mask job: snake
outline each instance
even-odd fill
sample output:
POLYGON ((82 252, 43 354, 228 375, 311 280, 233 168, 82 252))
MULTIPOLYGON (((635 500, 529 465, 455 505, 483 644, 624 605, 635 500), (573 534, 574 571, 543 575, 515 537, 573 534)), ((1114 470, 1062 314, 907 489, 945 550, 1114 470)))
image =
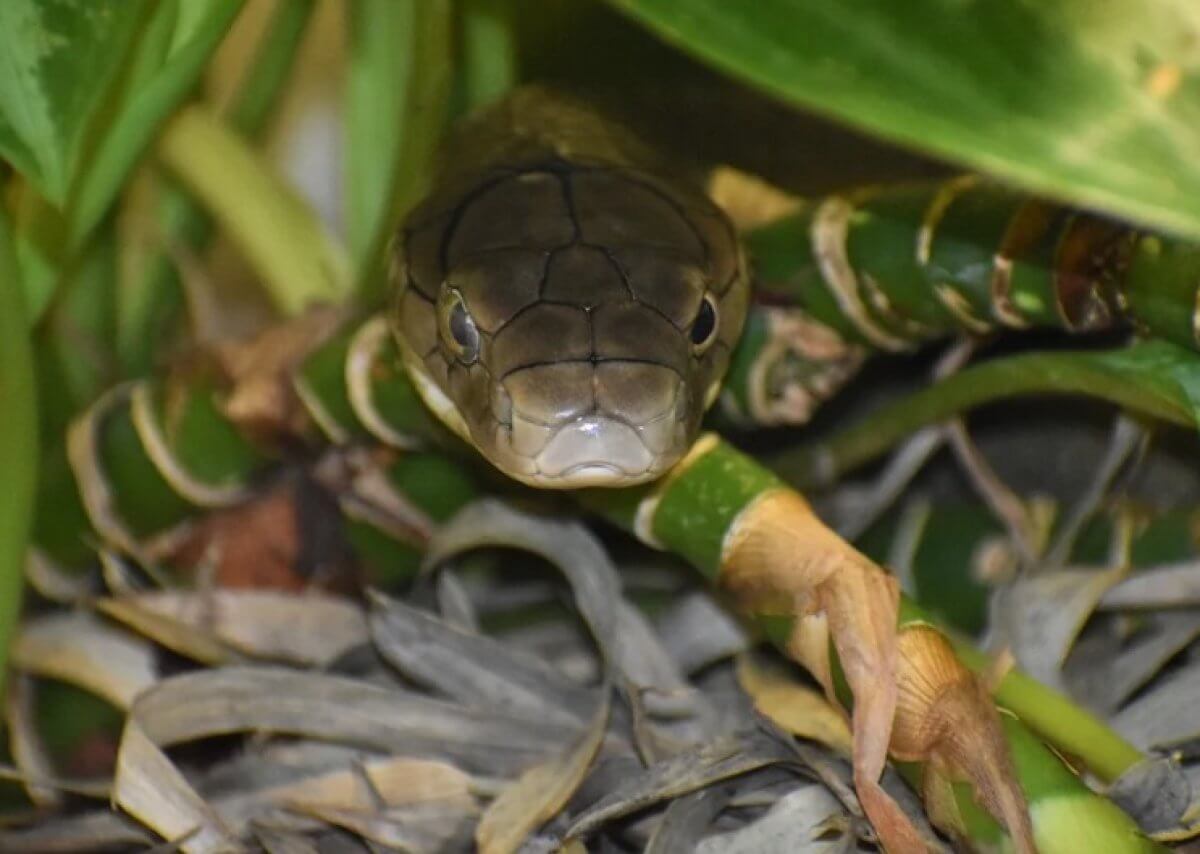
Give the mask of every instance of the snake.
POLYGON ((715 401, 746 317, 750 287, 749 265, 733 224, 689 172, 627 128, 573 96, 531 85, 460 121, 443 142, 427 195, 408 213, 393 242, 391 275, 394 304, 388 315, 403 364, 426 407, 505 475, 538 488, 623 487, 658 479, 685 455, 698 435, 704 411, 715 401))

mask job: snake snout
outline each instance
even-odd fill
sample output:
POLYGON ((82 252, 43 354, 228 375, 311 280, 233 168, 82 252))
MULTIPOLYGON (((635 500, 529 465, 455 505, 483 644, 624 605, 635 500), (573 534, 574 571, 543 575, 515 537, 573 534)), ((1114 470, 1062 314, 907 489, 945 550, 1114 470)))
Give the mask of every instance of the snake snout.
POLYGON ((513 374, 502 383, 504 404, 508 412, 508 438, 511 451, 533 469, 529 476, 543 486, 571 487, 630 484, 650 479, 662 473, 685 451, 689 435, 689 398, 685 383, 676 371, 661 365, 618 360, 537 366, 513 374))

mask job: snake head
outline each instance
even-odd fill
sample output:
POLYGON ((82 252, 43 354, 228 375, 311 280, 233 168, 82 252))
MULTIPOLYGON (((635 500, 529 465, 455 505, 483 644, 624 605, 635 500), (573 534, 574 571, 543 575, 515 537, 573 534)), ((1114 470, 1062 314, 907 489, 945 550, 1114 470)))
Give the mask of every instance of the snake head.
POLYGON ((410 374, 427 405, 499 469, 522 482, 544 488, 623 486, 654 480, 679 460, 697 436, 704 411, 714 400, 744 321, 748 293, 746 263, 730 222, 704 195, 645 172, 614 164, 573 162, 555 157, 491 170, 452 191, 436 192, 410 216, 397 242, 395 331, 410 374))

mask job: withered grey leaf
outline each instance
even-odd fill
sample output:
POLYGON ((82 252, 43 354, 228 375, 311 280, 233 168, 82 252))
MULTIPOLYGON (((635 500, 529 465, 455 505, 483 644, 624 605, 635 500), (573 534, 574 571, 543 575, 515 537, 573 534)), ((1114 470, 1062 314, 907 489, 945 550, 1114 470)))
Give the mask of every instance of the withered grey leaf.
POLYGON ((682 851, 694 851, 701 838, 707 833, 712 822, 730 801, 732 789, 729 785, 708 787, 677 798, 670 802, 644 851, 644 854, 671 854, 682 851))
POLYGON ((431 615, 380 594, 373 594, 369 621, 370 632, 380 654, 408 678, 474 708, 493 710, 534 720, 546 720, 569 726, 583 724, 596 706, 596 692, 573 684, 560 673, 540 659, 486 637, 461 631, 431 615))
POLYGON ((1192 801, 1191 785, 1177 763, 1168 757, 1157 757, 1144 760, 1128 769, 1108 790, 1109 797, 1136 820, 1141 828, 1148 833, 1162 832, 1178 828, 1192 801))
POLYGON ((98 600, 95 604, 96 611, 123 625, 131 631, 191 660, 211 666, 237 662, 240 658, 205 627, 189 624, 145 607, 139 601, 141 594, 98 600))
POLYGON ((1146 684, 1174 657, 1200 634, 1200 612, 1188 610, 1150 614, 1145 617, 1146 626, 1128 647, 1121 649, 1119 639, 1102 636, 1081 640, 1068 658, 1064 674, 1072 696, 1090 708, 1106 716, 1112 714, 1139 689, 1146 684))
POLYGON ((717 782, 772 764, 797 761, 795 753, 776 736, 761 729, 718 737, 711 742, 659 762, 632 776, 621 785, 575 816, 565 836, 569 839, 589 834, 608 821, 631 814, 668 799, 692 792, 717 782))
POLYGON ((1061 668, 1075 639, 1106 590, 1118 581, 1125 571, 1121 566, 1106 570, 1066 569, 1020 578, 1008 587, 997 591, 991 600, 988 647, 994 649, 1009 648, 1021 668, 1041 682, 1063 690, 1061 668))
POLYGON ((436 582, 436 593, 439 612, 447 623, 465 632, 479 634, 480 630, 478 614, 467 588, 456 573, 452 571, 444 571, 438 574, 436 582))
POLYGON ((31 588, 48 601, 59 604, 70 605, 82 603, 97 592, 98 585, 93 575, 79 572, 72 572, 61 566, 46 552, 35 545, 30 545, 26 550, 23 568, 25 578, 31 588))
POLYGON ((125 815, 109 809, 105 809, 73 816, 62 816, 27 827, 0 827, 0 852, 44 852, 50 854, 73 852, 95 852, 97 848, 127 846, 150 846, 154 838, 132 819, 125 815))
POLYGON ((747 648, 749 641, 740 624, 705 591, 693 591, 685 594, 669 605, 655 623, 664 647, 684 673, 692 673, 721 660, 729 658, 747 648))
POLYGON ((302 811, 329 824, 339 826, 358 835, 373 848, 377 845, 414 854, 437 854, 444 851, 467 851, 474 815, 449 805, 423 804, 375 810, 357 810, 332 808, 320 806, 307 806, 302 811))
POLYGON ((622 599, 616 606, 618 661, 624 664, 622 675, 634 687, 640 690, 642 699, 651 714, 680 716, 693 713, 698 709, 699 700, 694 689, 686 680, 643 614, 628 602, 622 599))
POLYGON ((1179 563, 1139 569, 1106 592, 1099 606, 1105 609, 1164 608, 1200 605, 1200 561, 1193 560, 1179 563))
POLYGON ((270 827, 255 827, 254 832, 254 837, 262 847, 267 854, 318 854, 318 847, 304 835, 293 831, 288 831, 270 827))
POLYGON ((816 784, 797 789, 785 795, 759 819, 737 830, 707 837, 695 848, 697 854, 789 854, 800 851, 816 854, 830 854, 856 851, 858 846, 851 823, 838 801, 821 786, 816 784))
POLYGON ((469 775, 448 763, 402 756, 393 756, 343 763, 340 767, 324 768, 317 767, 280 782, 214 798, 212 804, 228 828, 243 836, 255 822, 261 823, 285 810, 305 815, 370 815, 374 812, 386 813, 393 820, 406 808, 426 808, 424 816, 436 807, 439 815, 460 822, 478 815, 479 809, 472 792, 473 780, 469 775))
POLYGON ((407 754, 442 758, 484 773, 505 775, 517 773, 574 736, 576 729, 474 709, 408 692, 379 687, 349 678, 270 667, 232 667, 219 670, 186 674, 163 681, 140 697, 132 711, 154 743, 165 746, 213 735, 243 732, 273 732, 306 736, 407 754))
POLYGON ((1157 747, 1165 748, 1200 736, 1200 716, 1195 712, 1200 706, 1200 662, 1195 662, 1154 686, 1114 716, 1110 722, 1113 727, 1135 745, 1145 750, 1157 747))
POLYGON ((469 504, 438 530, 430 542, 423 563, 427 570, 462 552, 483 547, 505 547, 522 549, 546 559, 563 573, 571 586, 576 607, 595 638, 604 658, 623 673, 634 664, 620 661, 616 635, 617 627, 616 604, 620 598, 620 584, 615 568, 596 538, 581 524, 576 521, 522 511, 496 499, 486 498, 469 504))
POLYGON ((17 777, 31 803, 39 808, 50 808, 60 805, 63 800, 61 791, 42 782, 55 775, 54 762, 38 725, 37 692, 33 678, 15 670, 9 677, 4 698, 5 721, 7 728, 9 754, 16 765, 17 777))

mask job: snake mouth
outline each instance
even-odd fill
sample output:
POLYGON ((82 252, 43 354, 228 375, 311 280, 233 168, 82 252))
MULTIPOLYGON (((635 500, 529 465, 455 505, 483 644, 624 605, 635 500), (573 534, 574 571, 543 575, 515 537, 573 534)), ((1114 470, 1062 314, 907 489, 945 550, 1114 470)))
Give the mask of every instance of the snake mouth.
POLYGON ((672 418, 657 419, 649 424, 633 426, 619 419, 600 414, 589 414, 553 428, 514 416, 509 435, 510 449, 525 461, 518 479, 543 488, 569 489, 600 486, 605 487, 632 485, 653 479, 664 472, 676 458, 674 439, 680 425, 672 418))

